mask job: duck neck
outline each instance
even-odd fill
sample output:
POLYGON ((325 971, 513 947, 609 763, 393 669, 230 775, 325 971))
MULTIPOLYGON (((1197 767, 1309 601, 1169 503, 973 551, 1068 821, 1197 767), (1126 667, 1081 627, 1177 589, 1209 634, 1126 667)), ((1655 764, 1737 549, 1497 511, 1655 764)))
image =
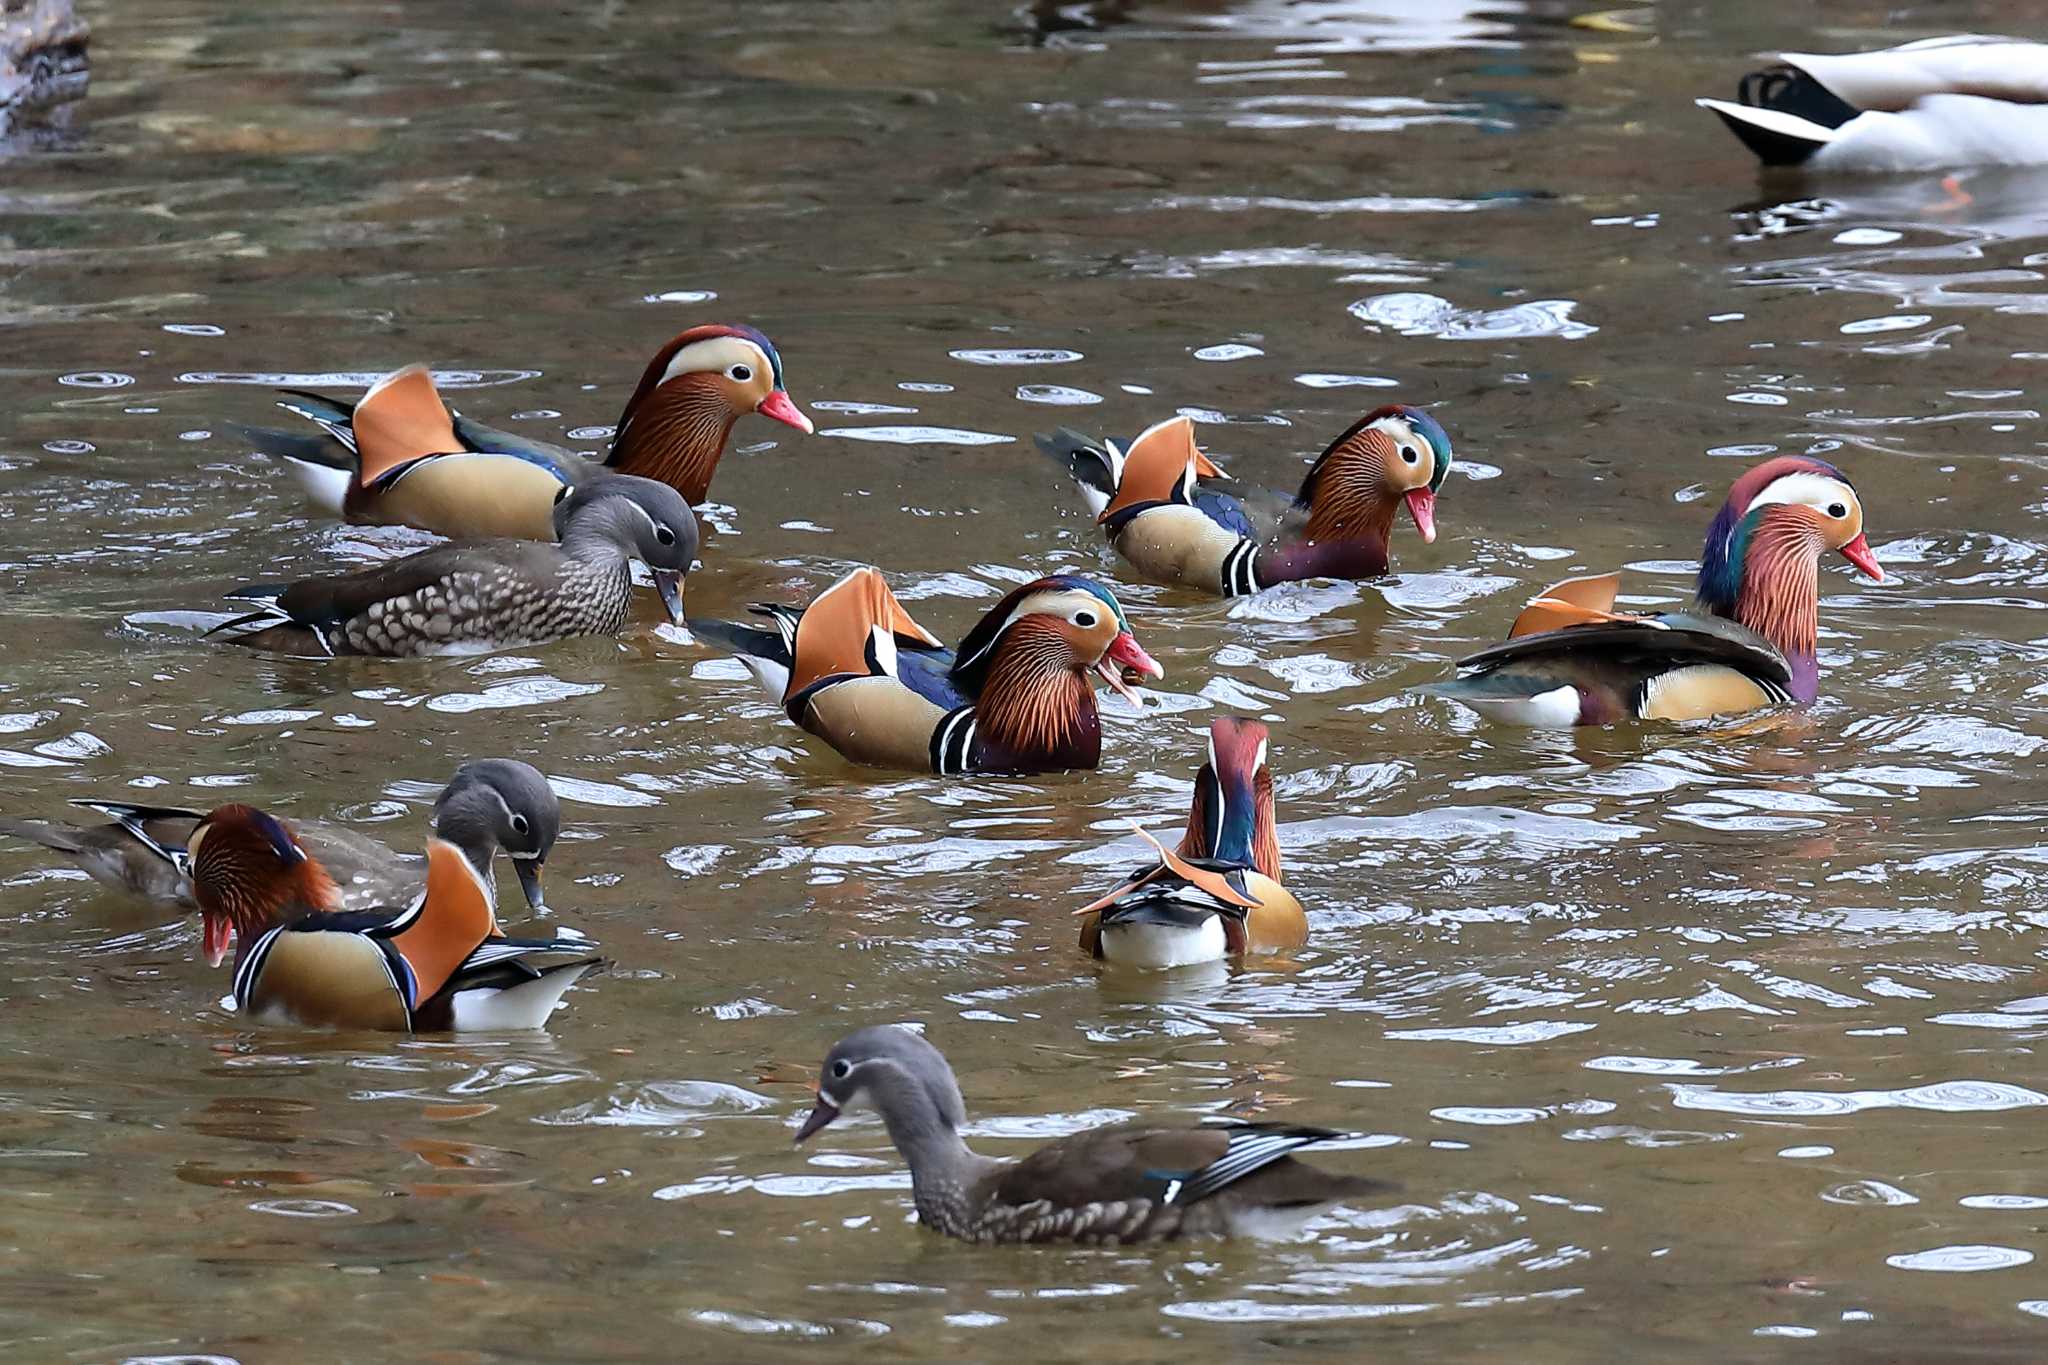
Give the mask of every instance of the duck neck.
POLYGON ((710 374, 689 373, 666 381, 630 402, 622 416, 604 465, 616 472, 646 477, 674 486, 691 505, 702 503, 737 418, 710 374))
POLYGON ((975 702, 976 734, 984 768, 1014 763, 1035 770, 1095 767, 1100 757, 1100 724, 1092 687, 1074 661, 1072 649, 1056 627, 1049 622, 1028 617, 1010 626, 997 646, 975 702))
POLYGON ((604 498, 581 507, 566 523, 560 525, 559 542, 565 556, 583 563, 602 566, 622 562, 632 556, 634 543, 633 513, 622 498, 604 498))
POLYGON ((483 789, 470 789, 458 793, 443 802, 435 812, 433 828, 436 837, 457 847, 473 870, 477 872, 495 904, 496 894, 494 870, 496 853, 499 845, 495 830, 494 812, 478 808, 485 802, 495 805, 495 796, 483 789))
POLYGON ((1764 637, 1785 656, 1792 672, 1788 689, 1801 703, 1811 703, 1818 693, 1818 563, 1824 545, 1812 526, 1802 518, 1771 515, 1768 507, 1738 525, 1727 559, 1738 568, 1732 577, 1725 572, 1711 576, 1703 565, 1697 600, 1700 610, 1732 620, 1764 637))
POLYGON ((878 1106, 892 1141, 910 1169, 914 1201, 921 1221, 941 1231, 963 1235, 973 1213, 972 1195, 975 1182, 1000 1163, 975 1153, 924 1091, 912 1084, 903 1084, 878 1097, 878 1106))

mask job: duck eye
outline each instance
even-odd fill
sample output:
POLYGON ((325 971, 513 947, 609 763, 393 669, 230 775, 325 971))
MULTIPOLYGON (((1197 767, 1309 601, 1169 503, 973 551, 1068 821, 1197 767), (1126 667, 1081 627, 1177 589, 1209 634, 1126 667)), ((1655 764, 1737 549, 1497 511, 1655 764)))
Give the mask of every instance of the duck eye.
POLYGON ((675 533, 666 526, 656 526, 655 537, 657 543, 663 546, 673 546, 676 541, 675 533))
POLYGON ((1828 516, 1839 520, 1847 515, 1847 509, 1844 504, 1837 502, 1829 505, 1826 510, 1828 516))
POLYGON ((1405 463, 1413 465, 1419 461, 1419 453, 1413 446, 1403 446, 1400 452, 1405 463))
POLYGON ((529 833, 530 829, 529 821, 523 814, 513 814, 510 822, 512 830, 517 834, 523 836, 529 833))
POLYGON ((831 1076, 835 1079, 845 1079, 850 1075, 853 1068, 850 1062, 842 1058, 833 1063, 831 1069, 831 1076))
POLYGON ((729 368, 727 372, 728 377, 736 382, 743 383, 749 382, 753 376, 753 372, 749 366, 743 363, 738 363, 729 368))
POLYGON ((1097 618, 1093 613, 1086 610, 1076 612, 1072 619, 1074 624, 1083 628, 1090 628, 1097 624, 1097 618))

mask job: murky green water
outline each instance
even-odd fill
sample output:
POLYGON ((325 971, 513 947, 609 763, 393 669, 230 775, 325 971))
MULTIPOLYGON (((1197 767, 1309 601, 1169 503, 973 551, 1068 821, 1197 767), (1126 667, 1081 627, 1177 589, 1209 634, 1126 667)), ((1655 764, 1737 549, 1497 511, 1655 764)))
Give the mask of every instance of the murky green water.
POLYGON ((1572 28, 1573 6, 1204 0, 1039 46, 1006 7, 964 3, 410 6, 218 5, 98 4, 94 86, 70 130, 0 161, 0 748, 10 812, 108 791, 197 806, 241 798, 418 842, 431 792, 465 756, 525 756, 562 781, 570 824, 549 897, 619 959, 538 1037, 411 1041, 246 1029, 218 1011, 192 922, 126 908, 12 842, 0 848, 8 1020, 0 1069, 0 1340, 16 1359, 799 1358, 854 1341, 894 1359, 1291 1360, 2029 1356, 2048 1334, 2043 1228, 2044 707, 2048 178, 1886 182, 1771 194, 1690 95, 1728 90, 1756 47, 1847 47, 1954 29, 2045 30, 2025 5, 1828 6, 1678 3, 1572 28), (694 613, 807 593, 856 561, 879 561, 927 625, 956 638, 1007 585, 1056 566, 1112 575, 1169 679, 1148 715, 1112 710, 1099 774, 966 784, 852 771, 785 723, 731 663, 654 632, 483 660, 287 662, 202 647, 175 624, 232 584, 367 560, 418 540, 309 521, 286 477, 216 429, 269 418, 266 383, 433 361, 473 415, 595 449, 651 350, 686 323, 726 317, 767 329, 820 436, 749 422, 720 474, 694 613), (1133 1113, 1284 1115, 1372 1134, 1326 1161, 1400 1182, 1400 1198, 1331 1216, 1301 1243, 1120 1252, 965 1250, 911 1225, 906 1178, 877 1125, 843 1125, 800 1153, 788 1141, 818 1058, 843 1031, 914 1018, 955 1058, 986 1151, 1133 1113), (1752 458, 1818 451, 1857 480, 1890 587, 1824 574, 1823 701, 1811 714, 1705 727, 1531 737, 1401 695, 1504 627, 1529 590, 1575 570, 1627 565, 1640 600, 1675 600, 1724 487, 1752 458), (1392 395, 1436 405, 1461 450, 1432 548, 1401 531, 1390 584, 1288 588, 1232 608, 1123 582, 1027 434, 1058 422, 1125 432, 1178 408, 1241 479, 1286 487, 1332 432, 1392 395), (1287 966, 1167 988, 1102 978, 1074 949, 1068 913, 1131 857, 1124 816, 1173 825, 1218 708, 1271 719, 1290 878, 1313 915, 1312 944, 1287 966))

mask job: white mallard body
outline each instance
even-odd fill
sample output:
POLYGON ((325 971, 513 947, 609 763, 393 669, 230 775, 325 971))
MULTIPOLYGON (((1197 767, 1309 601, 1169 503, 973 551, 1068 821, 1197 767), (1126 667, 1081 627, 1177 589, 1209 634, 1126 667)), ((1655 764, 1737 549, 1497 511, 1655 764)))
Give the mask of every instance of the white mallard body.
POLYGON ((1967 166, 2048 164, 2048 44, 1978 35, 1924 39, 1890 49, 1852 54, 1776 53, 1777 61, 1810 78, 1856 112, 1834 126, 1792 111, 1715 99, 1695 101, 1720 116, 1753 148, 1770 141, 1782 152, 1765 157, 1822 173, 1907 173, 1967 166))

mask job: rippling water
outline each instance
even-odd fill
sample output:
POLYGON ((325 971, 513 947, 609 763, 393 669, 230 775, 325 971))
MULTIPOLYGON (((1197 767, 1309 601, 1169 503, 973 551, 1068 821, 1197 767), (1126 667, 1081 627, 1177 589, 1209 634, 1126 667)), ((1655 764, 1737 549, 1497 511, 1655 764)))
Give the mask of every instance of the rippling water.
POLYGON ((416 842, 436 786, 464 756, 527 756, 558 778, 569 819, 549 898, 619 959, 538 1037, 411 1041, 245 1029, 217 1010, 191 922, 126 908, 12 843, 0 848, 10 1028, 0 1079, 9 1235, 0 1241, 0 1338, 20 1358, 465 1356, 787 1358, 801 1342, 882 1338, 903 1359, 990 1359, 1031 1329, 1045 1359, 1755 1357, 1808 1337, 1835 1360, 2027 1354, 2041 1333, 2043 939, 2048 545, 2046 181, 2039 174, 1761 188, 1734 143, 1680 96, 1729 90, 1750 51, 2041 25, 2019 4, 1828 7, 1830 30, 1763 3, 1642 6, 1574 25, 1560 5, 1237 0, 1045 9, 1050 36, 983 4, 408 8, 282 3, 247 12, 114 0, 96 7, 96 83, 68 133, 12 150, 0 199, 0 472, 0 754, 12 812, 97 792, 197 805, 242 798, 416 842), (421 358, 478 418, 596 450, 649 353, 683 324, 746 317, 775 336, 818 439, 749 421, 720 475, 693 612, 799 596, 872 557, 933 629, 956 638, 1006 587, 1052 567, 1121 575, 1028 435, 1061 422, 1125 432, 1179 410, 1240 479, 1286 488, 1331 434, 1390 396, 1436 405, 1460 450, 1433 547, 1398 532, 1389 583, 1298 585, 1229 605, 1118 583, 1167 680, 1144 716, 1113 704, 1100 774, 964 783, 852 771, 786 724, 736 667, 668 629, 479 660, 321 663, 229 655, 192 642, 228 585, 404 553, 423 537, 320 523, 222 424, 269 419, 266 385, 348 385, 421 358), (1281 1116, 1359 1129, 1327 1162, 1399 1182, 1397 1197, 1327 1217, 1300 1243, 1119 1253, 967 1251, 911 1227, 905 1173, 873 1124, 788 1146, 819 1057, 842 1031, 918 1019, 958 1063, 980 1146, 994 1153, 1136 1112, 1281 1116), (1808 715, 1560 736, 1509 732, 1403 693, 1502 630, 1531 589, 1571 573, 1626 565, 1632 603, 1679 601, 1705 525, 1736 472, 1774 452, 1822 453, 1858 481, 1890 586, 1824 573, 1822 702, 1808 715), (1225 709, 1273 722, 1284 849, 1314 935, 1294 958, 1167 984, 1103 978, 1075 952, 1068 913, 1133 856, 1123 817, 1177 823, 1209 718, 1225 709))

